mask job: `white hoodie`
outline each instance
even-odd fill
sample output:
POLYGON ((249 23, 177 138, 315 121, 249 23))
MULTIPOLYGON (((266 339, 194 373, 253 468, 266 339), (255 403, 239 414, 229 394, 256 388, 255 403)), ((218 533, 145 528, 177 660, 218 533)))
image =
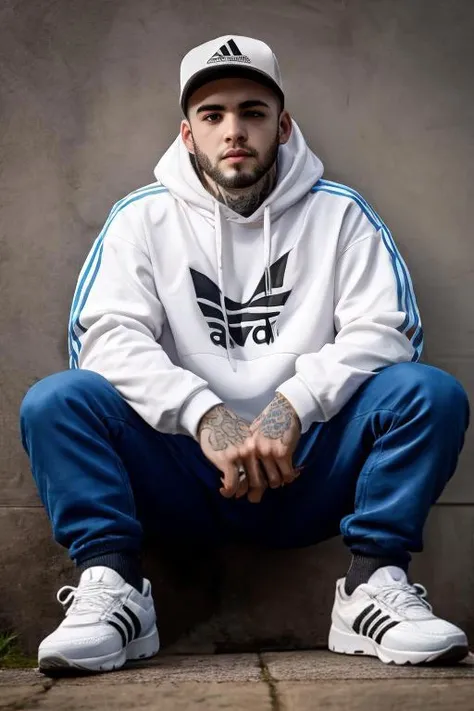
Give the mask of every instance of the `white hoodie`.
POLYGON ((303 433, 314 422, 326 421, 338 413, 365 380, 390 364, 419 359, 424 338, 410 276, 386 226, 357 192, 339 184, 321 179, 323 168, 294 121, 291 139, 279 149, 277 184, 271 194, 250 217, 244 218, 212 197, 199 181, 182 140, 178 137, 155 167, 157 182, 135 191, 114 206, 81 271, 72 305, 69 331, 70 365, 101 373, 143 419, 160 432, 196 435, 199 420, 213 405, 223 402, 251 422, 279 391, 291 402, 301 420, 303 433))

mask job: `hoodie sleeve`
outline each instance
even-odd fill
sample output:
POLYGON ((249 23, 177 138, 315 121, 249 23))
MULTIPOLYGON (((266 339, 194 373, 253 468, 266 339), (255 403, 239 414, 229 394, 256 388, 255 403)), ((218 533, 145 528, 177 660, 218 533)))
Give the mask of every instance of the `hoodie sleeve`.
POLYGON ((163 433, 196 435, 197 426, 203 414, 221 401, 209 388, 206 381, 172 362, 159 343, 165 318, 164 310, 157 295, 151 263, 147 251, 142 227, 131 207, 120 211, 114 208, 104 228, 92 248, 80 274, 73 300, 69 325, 69 346, 71 367, 92 370, 104 376, 143 419, 154 428, 163 433))
POLYGON ((354 205, 341 232, 342 247, 335 268, 334 321, 336 335, 334 343, 325 344, 319 352, 301 355, 296 361, 296 374, 277 389, 292 403, 301 421, 303 433, 314 422, 326 422, 336 415, 365 381, 379 370, 396 363, 418 360, 421 354, 423 339, 422 327, 409 273, 387 228, 374 213, 367 214, 354 205))

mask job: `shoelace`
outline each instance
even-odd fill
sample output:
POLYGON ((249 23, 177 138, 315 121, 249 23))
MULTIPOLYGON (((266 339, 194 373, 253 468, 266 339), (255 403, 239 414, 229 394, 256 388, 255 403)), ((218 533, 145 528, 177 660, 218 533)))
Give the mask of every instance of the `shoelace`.
POLYGON ((389 605, 394 607, 415 608, 432 611, 432 607, 427 599, 427 591, 425 587, 417 583, 411 585, 407 583, 399 583, 382 586, 377 592, 375 596, 389 605))
POLYGON ((57 600, 66 610, 66 616, 72 613, 77 614, 95 612, 102 613, 120 598, 121 591, 108 588, 104 588, 103 583, 93 582, 88 582, 80 587, 64 586, 57 592, 57 600), (68 593, 64 598, 63 593, 68 593))

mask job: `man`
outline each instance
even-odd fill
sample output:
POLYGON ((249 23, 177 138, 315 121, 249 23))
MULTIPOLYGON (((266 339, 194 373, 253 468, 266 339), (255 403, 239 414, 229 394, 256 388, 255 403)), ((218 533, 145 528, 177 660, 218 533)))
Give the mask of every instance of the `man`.
POLYGON ((424 589, 407 581, 410 551, 421 551, 425 517, 455 470, 468 422, 468 402, 462 386, 449 374, 418 362, 422 347, 422 328, 409 274, 386 226, 356 191, 321 177, 323 168, 286 110, 277 60, 269 47, 256 39, 226 35, 190 50, 181 63, 181 106, 185 115, 178 138, 158 163, 155 182, 116 203, 82 270, 72 304, 69 334, 71 369, 38 382, 24 399, 21 415, 23 441, 57 541, 66 547, 82 573, 78 588, 64 587, 57 596, 68 607, 64 622, 39 645, 39 667, 44 671, 72 668, 105 671, 156 653, 159 646, 151 588, 140 569, 139 556, 144 532, 193 545, 242 540, 279 547, 310 545, 341 532, 353 558, 347 576, 337 582, 328 647, 335 652, 372 655, 397 664, 462 659, 469 650, 464 632, 433 614, 424 589))

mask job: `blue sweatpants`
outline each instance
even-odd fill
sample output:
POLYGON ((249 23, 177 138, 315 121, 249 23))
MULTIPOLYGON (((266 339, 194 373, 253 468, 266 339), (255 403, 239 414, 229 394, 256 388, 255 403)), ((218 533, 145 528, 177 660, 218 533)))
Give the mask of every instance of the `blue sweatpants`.
POLYGON ((340 533, 353 553, 389 557, 406 565, 412 551, 422 550, 422 531, 430 508, 454 472, 470 417, 466 393, 456 378, 436 368, 414 362, 389 366, 366 381, 340 412, 327 423, 316 423, 302 436, 294 456, 295 465, 304 467, 300 476, 292 485, 266 491, 260 504, 249 503, 246 497, 226 500, 219 494, 220 475, 190 436, 160 434, 142 420, 105 378, 88 370, 72 370, 52 375, 32 386, 21 406, 21 431, 39 493, 51 521, 55 540, 67 548, 77 564, 101 553, 117 551, 140 552, 144 533, 174 543, 203 546, 240 541, 275 547, 298 547, 316 543, 340 533))

